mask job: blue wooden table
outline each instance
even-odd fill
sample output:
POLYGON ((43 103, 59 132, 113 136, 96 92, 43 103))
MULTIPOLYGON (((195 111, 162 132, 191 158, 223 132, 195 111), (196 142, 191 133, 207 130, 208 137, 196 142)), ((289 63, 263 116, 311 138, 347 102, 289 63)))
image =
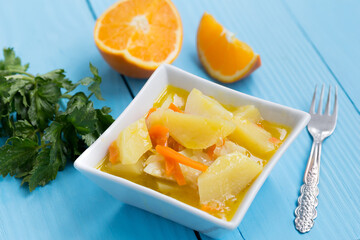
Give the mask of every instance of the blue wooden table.
MULTIPOLYGON (((340 107, 337 127, 334 134, 323 145, 318 213, 314 228, 307 234, 299 234, 294 227, 294 211, 312 140, 305 129, 280 160, 259 192, 239 227, 223 238, 226 239, 360 239, 360 233, 360 28, 360 2, 356 0, 285 0, 227 1, 205 0, 187 1, 175 0, 175 4, 182 18, 184 33, 183 46, 180 54, 173 64, 187 71, 211 80, 201 67, 196 54, 195 37, 198 23, 204 11, 209 12, 242 40, 248 43, 261 55, 263 66, 247 79, 227 86, 242 92, 306 111, 309 107, 315 84, 338 85, 340 107)), ((92 183, 73 168, 69 163, 65 170, 59 173, 55 181, 30 193, 26 187, 20 187, 20 180, 10 177, 0 178, 0 239, 199 239, 208 238, 192 230, 152 214, 121 203, 92 183)), ((30 62, 30 73, 42 73, 58 68, 64 68, 69 78, 76 81, 90 74, 88 68, 89 61, 98 67, 103 80, 101 88, 106 101, 95 101, 96 108, 106 105, 113 109, 112 116, 117 117, 131 101, 146 81, 133 79, 117 74, 104 61, 96 49, 93 39, 93 28, 96 19, 114 0, 37 0, 31 1, 11 0, 0 0, 0 47, 13 47, 24 62, 30 62)))

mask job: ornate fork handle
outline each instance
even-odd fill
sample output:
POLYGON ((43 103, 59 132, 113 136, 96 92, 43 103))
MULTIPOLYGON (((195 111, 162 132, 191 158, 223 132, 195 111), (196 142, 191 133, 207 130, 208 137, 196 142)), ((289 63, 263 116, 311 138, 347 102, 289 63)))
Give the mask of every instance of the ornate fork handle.
POLYGON ((300 190, 301 194, 298 200, 298 206, 295 210, 295 216, 296 214, 295 223, 296 228, 299 232, 304 233, 310 231, 314 224, 314 220, 317 216, 316 206, 317 208, 318 202, 317 197, 319 193, 319 190, 317 186, 319 182, 320 165, 321 145, 321 140, 315 139, 314 140, 304 176, 304 184, 302 185, 300 190))

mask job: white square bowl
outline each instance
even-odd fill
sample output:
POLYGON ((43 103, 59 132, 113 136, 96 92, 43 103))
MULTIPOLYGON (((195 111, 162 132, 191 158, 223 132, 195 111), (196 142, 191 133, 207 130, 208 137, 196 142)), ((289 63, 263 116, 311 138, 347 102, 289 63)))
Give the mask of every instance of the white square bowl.
POLYGON ((307 124, 310 119, 310 115, 308 113, 250 96, 222 86, 191 74, 170 65, 161 65, 153 74, 141 90, 130 104, 116 120, 74 163, 75 168, 116 198, 123 202, 137 207, 171 220, 215 238, 221 237, 228 230, 235 229, 240 223, 258 191, 283 153, 307 124), (105 156, 112 141, 114 141, 122 130, 133 122, 144 116, 167 85, 172 85, 190 91, 195 87, 205 94, 213 97, 223 104, 237 106, 249 104, 255 105, 260 111, 264 119, 286 125, 293 129, 285 141, 269 161, 261 173, 253 183, 244 198, 231 221, 226 221, 215 217, 207 213, 156 191, 111 174, 95 169, 95 167, 105 156))

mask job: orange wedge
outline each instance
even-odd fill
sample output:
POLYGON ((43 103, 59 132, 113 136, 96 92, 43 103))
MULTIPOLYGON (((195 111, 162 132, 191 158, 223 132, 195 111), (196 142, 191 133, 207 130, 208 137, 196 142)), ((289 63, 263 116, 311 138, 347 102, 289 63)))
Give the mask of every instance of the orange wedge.
POLYGON ((254 71, 261 66, 260 56, 254 52, 250 46, 236 38, 234 34, 229 31, 216 21, 214 17, 208 13, 204 13, 199 25, 197 35, 197 50, 200 61, 208 74, 219 81, 226 83, 229 83, 237 81, 249 75, 254 71))
POLYGON ((183 31, 180 16, 176 8, 170 0, 156 0, 152 1, 144 0, 121 0, 113 5, 97 20, 94 31, 94 36, 95 42, 101 54, 111 67, 120 73, 131 77, 140 78, 144 78, 149 77, 154 70, 162 63, 170 63, 175 60, 181 49, 183 31))

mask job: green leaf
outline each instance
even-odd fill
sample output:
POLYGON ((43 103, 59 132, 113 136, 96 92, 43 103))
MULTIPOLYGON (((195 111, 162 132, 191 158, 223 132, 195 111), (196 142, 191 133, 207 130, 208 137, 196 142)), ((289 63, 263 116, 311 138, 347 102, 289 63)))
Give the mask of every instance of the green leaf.
POLYGON ((92 83, 94 82, 94 78, 90 77, 86 77, 80 80, 81 85, 87 86, 92 83))
POLYGON ((48 123, 52 118, 55 112, 54 106, 46 99, 40 97, 37 92, 33 92, 35 93, 32 93, 30 97, 31 97, 30 108, 29 106, 28 114, 31 124, 38 127, 38 128, 42 130, 45 129, 48 124, 48 123))
POLYGON ((40 77, 36 77, 35 80, 38 87, 31 92, 30 95, 31 100, 30 105, 28 112, 29 118, 32 125, 37 126, 42 130, 48 126, 48 122, 52 120, 56 111, 56 103, 59 101, 61 93, 60 88, 54 83, 46 80, 40 77))
POLYGON ((48 79, 54 81, 58 81, 62 82, 61 79, 65 79, 65 71, 62 69, 57 69, 52 71, 51 71, 44 74, 38 75, 38 77, 40 77, 44 79, 48 79))
POLYGON ((94 76, 95 77, 99 77, 98 73, 98 69, 94 66, 93 67, 92 63, 89 63, 90 70, 94 76))
POLYGON ((42 98, 47 99, 47 101, 53 104, 57 103, 59 101, 61 93, 60 89, 55 82, 47 82, 42 84, 38 87, 38 95, 42 98))
POLYGON ((29 139, 35 142, 39 141, 38 140, 38 138, 36 134, 36 129, 26 120, 20 120, 16 122, 15 123, 14 137, 15 136, 20 138, 29 139))
POLYGON ((68 105, 67 113, 68 115, 68 121, 72 123, 72 124, 81 136, 85 143, 89 146, 115 121, 112 116, 108 114, 111 110, 110 108, 104 106, 101 110, 99 109, 94 109, 91 102, 89 101, 85 103, 86 96, 79 94, 78 96, 74 96, 74 99, 71 99, 68 105), (69 111, 72 109, 72 112, 69 111), (76 99, 76 101, 73 100, 76 99))
POLYGON ((52 82, 57 84, 57 86, 66 89, 68 93, 69 92, 73 91, 77 86, 77 84, 73 84, 70 80, 65 78, 65 71, 62 69, 58 69, 38 76, 41 77, 41 78, 51 80, 52 82))
POLYGON ((73 125, 79 134, 84 135, 90 133, 96 129, 96 112, 91 101, 88 100, 84 93, 81 92, 74 95, 69 101, 65 113, 67 116, 67 121, 73 125))
POLYGON ((0 120, 2 117, 6 117, 10 115, 10 105, 8 103, 4 103, 0 97, 0 120))
POLYGON ((83 135, 81 135, 82 140, 83 139, 87 146, 89 146, 96 141, 96 140, 99 136, 97 132, 93 132, 83 135))
POLYGON ((86 148, 87 147, 84 143, 84 142, 80 140, 78 136, 75 128, 70 124, 69 124, 65 126, 63 130, 63 137, 67 144, 68 154, 69 158, 71 159, 75 159, 75 156, 79 156, 86 148))
POLYGON ((17 178, 22 178, 28 176, 33 167, 35 159, 37 155, 36 155, 24 164, 18 167, 14 176, 17 178))
POLYGON ((25 71, 27 70, 29 65, 28 64, 24 65, 21 65, 21 61, 19 57, 16 57, 15 53, 13 50, 13 48, 8 48, 3 50, 4 60, 2 61, 0 61, 0 70, 4 70, 21 71, 25 71))
POLYGON ((11 108, 8 102, 7 101, 10 95, 9 96, 8 90, 10 87, 10 83, 4 78, 0 76, 0 137, 6 137, 11 136, 12 133, 10 125, 10 116, 11 108))
POLYGON ((86 86, 90 85, 88 88, 88 90, 92 92, 95 96, 96 98, 100 100, 104 100, 101 95, 100 85, 102 81, 101 77, 98 75, 98 71, 96 67, 94 67, 90 62, 90 69, 93 75, 93 77, 86 77, 80 80, 80 82, 81 84, 86 86))
POLYGON ((4 99, 8 99, 9 95, 10 97, 9 90, 11 87, 11 83, 4 78, 5 77, 0 76, 0 100, 1 98, 4 99))
POLYGON ((79 109, 75 108, 67 117, 68 122, 70 122, 75 128, 79 134, 83 135, 91 132, 95 130, 96 128, 96 124, 97 120, 96 117, 96 113, 93 107, 93 103, 89 102, 84 106, 79 109))
POLYGON ((75 109, 79 109, 86 105, 88 102, 89 101, 85 94, 82 92, 78 92, 70 98, 68 103, 67 104, 67 108, 65 112, 65 114, 69 114, 75 110, 75 109))
MULTIPOLYGON (((5 102, 11 102, 14 95, 22 90, 27 86, 25 85, 29 85, 29 81, 28 80, 20 79, 15 79, 9 78, 11 79, 7 79, 8 84, 11 86, 7 88, 8 95, 7 93, 7 96, 9 96, 5 98, 5 102)), ((31 82, 30 85, 32 85, 31 82)))
POLYGON ((5 177, 9 174, 13 175, 17 173, 18 169, 29 161, 31 161, 37 153, 38 149, 38 144, 30 139, 24 139, 17 137, 9 138, 4 146, 0 147, 0 174, 5 177))
POLYGON ((4 176, 9 174, 23 179, 22 183, 28 183, 31 192, 39 185, 44 185, 55 178, 58 171, 64 168, 68 159, 79 155, 101 135, 114 120, 109 114, 111 108, 94 109, 93 104, 89 99, 93 94, 102 101, 100 90, 101 78, 98 74, 98 70, 90 63, 90 70, 93 76, 84 78, 75 84, 65 77, 65 70, 59 69, 40 75, 35 76, 26 72, 28 65, 21 65, 21 60, 17 57, 12 49, 4 49, 4 59, 0 61, 0 136, 10 136, 9 140, 0 149, 0 174, 4 176), (69 92, 73 91, 80 84, 87 86, 91 94, 87 97, 82 91, 72 96, 69 92), (61 98, 68 98, 67 108, 63 111, 59 111, 59 102, 61 98))
POLYGON ((96 111, 98 122, 98 130, 100 134, 104 132, 114 121, 113 117, 110 115, 109 114, 111 111, 111 109, 107 107, 103 107, 101 110, 97 109, 96 111))
POLYGON ((100 137, 100 136, 114 121, 113 117, 107 113, 111 113, 111 109, 107 107, 103 107, 100 111, 100 109, 96 109, 96 120, 97 118, 96 125, 96 130, 89 133, 81 136, 82 138, 88 146, 89 146, 96 141, 96 139, 100 137))
POLYGON ((101 108, 101 113, 104 114, 108 114, 112 112, 110 111, 112 111, 110 107, 105 106, 101 108))
POLYGON ((50 181, 55 179, 59 170, 61 163, 56 158, 54 162, 51 158, 51 150, 48 148, 43 148, 37 156, 35 160, 34 168, 30 171, 29 175, 24 178, 22 183, 28 183, 30 192, 34 190, 37 186, 44 186, 50 181))
POLYGON ((105 100, 102 97, 100 88, 100 84, 99 82, 95 82, 89 86, 88 89, 90 91, 94 93, 95 97, 99 100, 105 100))
POLYGON ((60 139, 62 129, 64 126, 64 124, 56 121, 53 121, 50 125, 49 127, 44 130, 44 134, 43 138, 45 141, 54 142, 60 139))
POLYGON ((14 120, 12 116, 10 115, 6 115, 8 116, 2 116, 0 119, 1 128, 0 129, 0 137, 8 137, 13 135, 14 127, 14 120))
POLYGON ((60 164, 59 166, 61 170, 65 167, 67 158, 67 152, 65 143, 61 140, 62 131, 65 125, 64 123, 56 122, 58 121, 53 121, 48 128, 45 129, 45 133, 43 139, 52 143, 50 153, 50 158, 52 162, 59 162, 60 164))
POLYGON ((20 120, 27 119, 28 116, 27 111, 29 104, 28 106, 26 95, 21 91, 19 91, 19 93, 14 95, 13 100, 14 108, 17 114, 16 116, 17 120, 20 120))

